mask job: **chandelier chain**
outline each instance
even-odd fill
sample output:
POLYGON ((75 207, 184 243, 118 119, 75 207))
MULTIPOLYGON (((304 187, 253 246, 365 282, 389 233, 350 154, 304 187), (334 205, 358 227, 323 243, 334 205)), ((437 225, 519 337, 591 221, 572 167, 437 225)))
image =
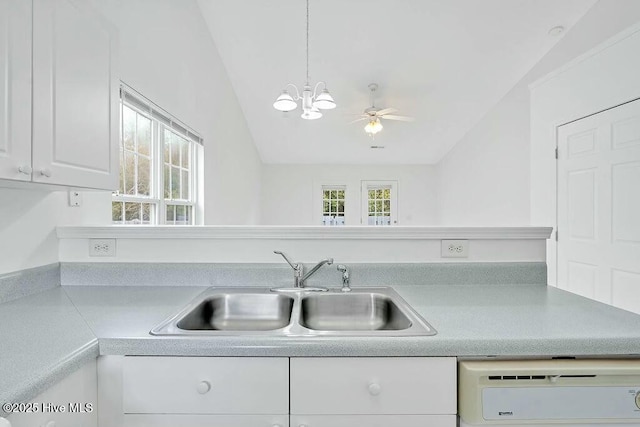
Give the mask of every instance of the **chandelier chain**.
POLYGON ((307 86, 309 83, 309 0, 307 0, 306 3, 306 80, 307 86))

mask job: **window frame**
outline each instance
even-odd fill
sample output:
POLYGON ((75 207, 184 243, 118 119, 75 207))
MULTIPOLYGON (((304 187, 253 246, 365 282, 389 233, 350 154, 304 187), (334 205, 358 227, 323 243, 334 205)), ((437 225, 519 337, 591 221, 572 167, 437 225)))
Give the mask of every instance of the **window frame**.
POLYGON ((325 184, 320 186, 320 221, 322 226, 333 227, 341 227, 346 225, 346 221, 347 217, 346 215, 347 209, 347 186, 343 184, 325 184), (341 200, 343 203, 343 211, 341 217, 343 220, 343 224, 327 224, 324 220, 325 216, 324 205, 325 200, 324 197, 324 191, 342 191, 344 195, 343 199, 336 198, 337 203, 341 200))
MULTIPOLYGON (((119 110, 120 116, 120 140, 119 155, 124 153, 124 106, 151 121, 151 134, 149 151, 150 163, 150 196, 130 195, 120 193, 120 181, 118 190, 112 193, 112 224, 118 226, 134 225, 125 223, 124 208, 122 222, 113 222, 113 202, 128 203, 146 203, 154 205, 155 213, 150 213, 149 224, 139 224, 147 226, 190 226, 201 224, 203 214, 200 183, 200 159, 203 150, 202 139, 197 134, 173 119, 165 111, 160 110, 162 116, 168 116, 170 125, 176 122, 180 128, 184 128, 189 136, 194 135, 200 142, 181 134, 171 127, 154 116, 153 112, 159 110, 155 105, 132 89, 122 85, 119 110), (164 192, 164 133, 166 129, 188 142, 191 146, 189 156, 189 199, 166 199, 164 192), (191 206, 190 222, 186 224, 167 224, 166 206, 191 206), (150 111, 146 111, 134 103, 128 102, 123 92, 134 95, 137 102, 148 104, 150 111)), ((124 167, 124 159, 121 158, 120 168, 124 167)))
POLYGON ((388 225, 381 224, 377 225, 370 225, 373 226, 394 226, 398 225, 398 181, 368 180, 363 180, 361 183, 361 225, 368 225, 369 212, 368 205, 369 201, 368 190, 383 189, 390 188, 390 224, 388 225))

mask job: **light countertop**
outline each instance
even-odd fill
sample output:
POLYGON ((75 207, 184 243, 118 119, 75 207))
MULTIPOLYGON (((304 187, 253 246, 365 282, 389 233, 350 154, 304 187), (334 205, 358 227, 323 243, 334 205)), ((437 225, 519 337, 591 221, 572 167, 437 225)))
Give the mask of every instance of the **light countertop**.
POLYGON ((302 337, 156 337, 149 335, 149 330, 184 306, 207 287, 135 286, 62 286, 0 305, 0 402, 25 402, 98 355, 299 356, 454 356, 463 357, 486 356, 510 357, 587 356, 640 356, 640 316, 553 288, 540 285, 407 285, 393 287, 410 305, 438 331, 437 336, 396 338, 302 337))
POLYGON ((553 288, 539 285, 440 285, 422 286, 394 286, 394 289, 439 332, 436 336, 391 338, 317 337, 156 337, 149 335, 149 330, 181 308, 206 288, 202 287, 134 287, 66 286, 65 290, 100 342, 100 355, 196 355, 227 356, 507 356, 535 356, 640 355, 640 316, 553 288))

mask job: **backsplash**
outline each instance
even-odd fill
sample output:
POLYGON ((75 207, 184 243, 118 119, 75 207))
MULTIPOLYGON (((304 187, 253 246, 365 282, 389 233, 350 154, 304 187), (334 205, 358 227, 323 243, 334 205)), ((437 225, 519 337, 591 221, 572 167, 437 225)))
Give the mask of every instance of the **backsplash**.
POLYGON ((51 264, 0 275, 0 303, 11 301, 16 299, 43 291, 55 287, 60 286, 60 268, 58 263, 51 264))
MULTIPOLYGON (((61 263, 61 284, 67 285, 162 286, 293 286, 293 270, 285 264, 193 263, 61 263)), ((546 266, 545 262, 495 263, 402 263, 397 264, 383 263, 359 263, 347 264, 351 277, 351 286, 437 285, 476 284, 518 285, 529 284, 546 285, 546 266)), ((341 273, 337 271, 337 263, 323 267, 305 283, 308 285, 341 287, 341 273)), ((307 270, 313 266, 310 264, 304 264, 307 270)))

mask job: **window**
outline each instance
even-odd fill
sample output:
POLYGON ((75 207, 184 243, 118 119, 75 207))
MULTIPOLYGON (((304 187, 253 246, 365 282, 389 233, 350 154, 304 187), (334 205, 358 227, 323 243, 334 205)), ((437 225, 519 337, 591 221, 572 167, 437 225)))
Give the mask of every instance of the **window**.
POLYGON ((345 192, 346 188, 343 186, 323 186, 322 189, 323 198, 322 215, 322 224, 326 226, 343 226, 345 223, 345 192))
POLYGON ((362 212, 363 216, 362 223, 367 225, 380 226, 397 225, 397 182, 393 181, 362 181, 362 202, 363 200, 362 212))
POLYGON ((112 220, 114 224, 150 224, 191 225, 196 223, 197 189, 197 157, 201 147, 201 138, 129 88, 123 87, 121 99, 121 108, 120 183, 119 190, 113 194, 112 207, 112 220))

